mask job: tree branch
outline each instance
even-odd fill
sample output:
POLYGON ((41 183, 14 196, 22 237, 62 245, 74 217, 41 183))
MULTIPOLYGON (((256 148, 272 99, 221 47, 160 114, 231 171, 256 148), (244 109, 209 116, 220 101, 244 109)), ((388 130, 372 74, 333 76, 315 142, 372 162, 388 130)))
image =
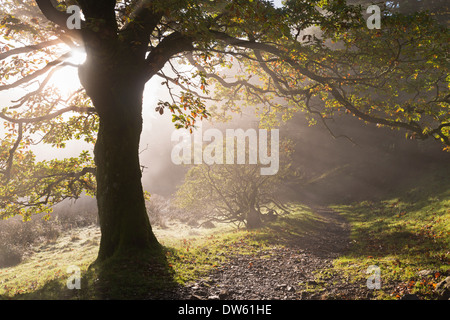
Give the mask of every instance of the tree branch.
MULTIPOLYGON (((174 84, 183 90, 188 91, 189 91, 193 94, 199 98, 206 100, 216 101, 220 101, 219 100, 209 96, 205 96, 198 93, 199 92, 194 91, 187 87, 181 84, 177 79, 170 77, 166 75, 162 72, 157 72, 156 75, 174 84)), ((170 92, 170 89, 168 85, 169 90, 170 92)))
POLYGON ((365 121, 372 123, 389 126, 390 127, 401 128, 409 130, 416 133, 421 139, 426 139, 429 135, 423 133, 421 127, 415 123, 411 122, 412 123, 407 123, 399 121, 382 118, 372 116, 365 113, 361 111, 354 106, 341 94, 337 88, 331 87, 331 92, 337 101, 353 114, 358 117, 365 121))
POLYGON ((33 123, 43 121, 50 120, 58 116, 71 111, 82 113, 96 113, 96 112, 95 108, 91 107, 86 107, 71 106, 64 108, 55 112, 54 113, 38 117, 32 118, 22 118, 20 119, 12 118, 0 112, 0 118, 12 123, 16 123, 20 124, 27 123, 33 123))
POLYGON ((4 172, 5 177, 7 182, 10 180, 12 167, 13 163, 14 155, 15 152, 19 146, 23 136, 23 124, 19 122, 18 127, 19 125, 18 132, 18 136, 13 146, 9 151, 9 157, 8 157, 6 170, 4 172))
POLYGON ((390 127, 407 129, 415 133, 419 138, 424 139, 428 138, 431 134, 438 134, 448 146, 449 139, 442 134, 441 129, 437 130, 437 129, 430 131, 433 133, 423 133, 423 129, 416 122, 405 122, 372 116, 361 111, 345 98, 338 89, 332 82, 333 78, 326 77, 318 75, 303 67, 281 50, 271 45, 263 43, 259 43, 249 40, 235 38, 221 32, 211 31, 212 34, 219 40, 223 41, 227 44, 244 48, 255 50, 260 50, 274 55, 282 59, 301 74, 321 84, 328 85, 331 89, 331 93, 338 102, 351 113, 365 121, 372 123, 389 126, 390 127))
POLYGON ((43 42, 38 44, 21 47, 12 49, 6 52, 0 53, 0 60, 3 60, 10 56, 34 51, 39 50, 56 45, 62 43, 62 39, 54 39, 56 40, 51 40, 43 42))
POLYGON ((27 83, 32 80, 46 73, 54 67, 60 65, 72 65, 71 63, 62 61, 66 58, 68 58, 71 56, 71 52, 68 52, 57 59, 48 63, 48 64, 41 69, 30 74, 18 80, 11 84, 0 86, 0 91, 8 90, 12 88, 14 88, 22 84, 27 83))
POLYGON ((149 54, 146 60, 148 68, 147 73, 146 79, 149 79, 163 68, 166 63, 175 55, 183 52, 190 51, 194 50, 193 39, 178 32, 173 32, 162 40, 149 54))
POLYGON ((46 18, 57 25, 70 34, 81 38, 81 34, 80 30, 74 29, 72 30, 67 28, 67 20, 71 15, 65 12, 59 10, 55 8, 50 0, 34 0, 43 14, 46 18))

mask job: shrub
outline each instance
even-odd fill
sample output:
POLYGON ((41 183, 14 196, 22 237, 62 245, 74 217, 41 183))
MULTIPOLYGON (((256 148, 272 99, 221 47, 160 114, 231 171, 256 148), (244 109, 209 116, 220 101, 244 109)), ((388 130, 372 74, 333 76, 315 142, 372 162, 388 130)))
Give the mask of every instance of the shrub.
POLYGON ((10 244, 7 244, 1 247, 0 248, 0 268, 12 267, 18 264, 22 261, 23 252, 16 246, 14 246, 10 244))

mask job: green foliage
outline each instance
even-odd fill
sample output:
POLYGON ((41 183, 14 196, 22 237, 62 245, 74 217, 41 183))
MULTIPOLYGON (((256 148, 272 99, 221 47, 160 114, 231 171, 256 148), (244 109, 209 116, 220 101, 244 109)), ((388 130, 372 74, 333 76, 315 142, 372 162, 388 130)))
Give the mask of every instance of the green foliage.
POLYGON ((4 219, 18 214, 22 215, 24 220, 28 220, 32 214, 43 212, 48 213, 52 212, 51 206, 67 198, 77 198, 83 193, 88 191, 92 196, 95 190, 95 178, 93 172, 85 173, 93 161, 87 151, 82 153, 79 158, 69 158, 61 160, 37 161, 32 153, 27 151, 26 155, 17 154, 10 180, 4 180, 0 186, 0 202, 2 209, 0 217, 4 219))
MULTIPOLYGON (((224 82, 217 78, 218 88, 217 94, 224 100, 223 110, 239 111, 244 105, 257 105, 256 111, 267 126, 275 126, 292 117, 293 112, 301 111, 310 115, 313 124, 316 120, 324 121, 344 112, 350 113, 364 121, 397 129, 407 129, 409 137, 423 139, 430 137, 442 142, 446 150, 449 143, 448 66, 447 58, 448 46, 448 28, 437 21, 428 12, 418 12, 407 15, 392 12, 387 8, 382 8, 382 29, 368 30, 361 6, 346 6, 343 2, 333 1, 309 2, 287 1, 282 13, 286 16, 283 22, 290 26, 290 34, 280 33, 268 39, 252 34, 250 38, 269 40, 277 44, 276 50, 260 44, 253 50, 243 49, 240 55, 232 55, 238 60, 233 65, 244 71, 236 77, 237 81, 219 87, 224 82), (254 76, 251 80, 246 74, 254 76)), ((226 70, 221 73, 224 77, 229 74, 226 70)))
POLYGON ((174 124, 175 128, 180 129, 182 128, 191 130, 189 131, 192 133, 192 128, 194 128, 197 121, 197 116, 201 122, 201 120, 206 119, 211 115, 207 111, 205 105, 200 98, 196 97, 190 92, 182 92, 179 103, 175 103, 171 104, 168 102, 159 101, 158 106, 155 110, 161 114, 163 114, 165 108, 168 108, 172 114, 172 121, 174 124))

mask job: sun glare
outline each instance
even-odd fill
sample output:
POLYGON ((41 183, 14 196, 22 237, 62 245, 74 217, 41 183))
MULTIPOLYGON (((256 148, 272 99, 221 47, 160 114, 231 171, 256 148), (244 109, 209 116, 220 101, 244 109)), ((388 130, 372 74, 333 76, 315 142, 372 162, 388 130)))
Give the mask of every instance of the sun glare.
POLYGON ((71 64, 64 66, 60 69, 56 71, 51 80, 49 84, 55 87, 62 95, 66 96, 79 89, 81 85, 79 80, 77 68, 74 66, 84 63, 86 58, 86 54, 84 50, 80 49, 74 49, 71 53, 71 57, 64 61, 71 64))
POLYGON ((83 64, 86 59, 86 53, 83 49, 77 48, 79 49, 73 49, 71 53, 71 57, 66 61, 68 61, 75 64, 83 64))

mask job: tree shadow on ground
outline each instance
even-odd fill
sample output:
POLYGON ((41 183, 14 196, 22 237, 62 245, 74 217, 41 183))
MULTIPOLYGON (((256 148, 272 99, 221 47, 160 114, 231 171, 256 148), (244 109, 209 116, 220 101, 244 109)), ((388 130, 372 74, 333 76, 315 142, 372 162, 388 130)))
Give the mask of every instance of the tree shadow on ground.
POLYGON ((298 212, 301 211, 301 214, 291 214, 280 217, 275 221, 265 225, 264 230, 256 235, 257 240, 265 242, 269 244, 293 247, 311 252, 318 256, 325 257, 329 257, 341 254, 346 250, 349 242, 350 233, 350 229, 345 219, 336 212, 331 209, 310 205, 296 205, 294 211, 298 212))
POLYGON ((93 264, 86 270, 80 270, 80 286, 76 286, 75 273, 69 273, 65 276, 47 282, 38 289, 28 293, 18 294, 11 296, 0 296, 0 300, 172 300, 181 298, 180 286, 174 279, 174 272, 170 265, 165 258, 166 248, 162 247, 154 252, 135 253, 110 260, 102 264, 93 264))
POLYGON ((166 249, 163 247, 152 252, 138 253, 129 254, 129 256, 121 256, 120 258, 111 260, 98 266, 94 266, 95 270, 97 276, 95 286, 97 292, 102 299, 138 300, 143 299, 150 299, 154 300, 163 299, 178 299, 178 289, 179 285, 174 279, 175 273, 166 258, 166 249))

